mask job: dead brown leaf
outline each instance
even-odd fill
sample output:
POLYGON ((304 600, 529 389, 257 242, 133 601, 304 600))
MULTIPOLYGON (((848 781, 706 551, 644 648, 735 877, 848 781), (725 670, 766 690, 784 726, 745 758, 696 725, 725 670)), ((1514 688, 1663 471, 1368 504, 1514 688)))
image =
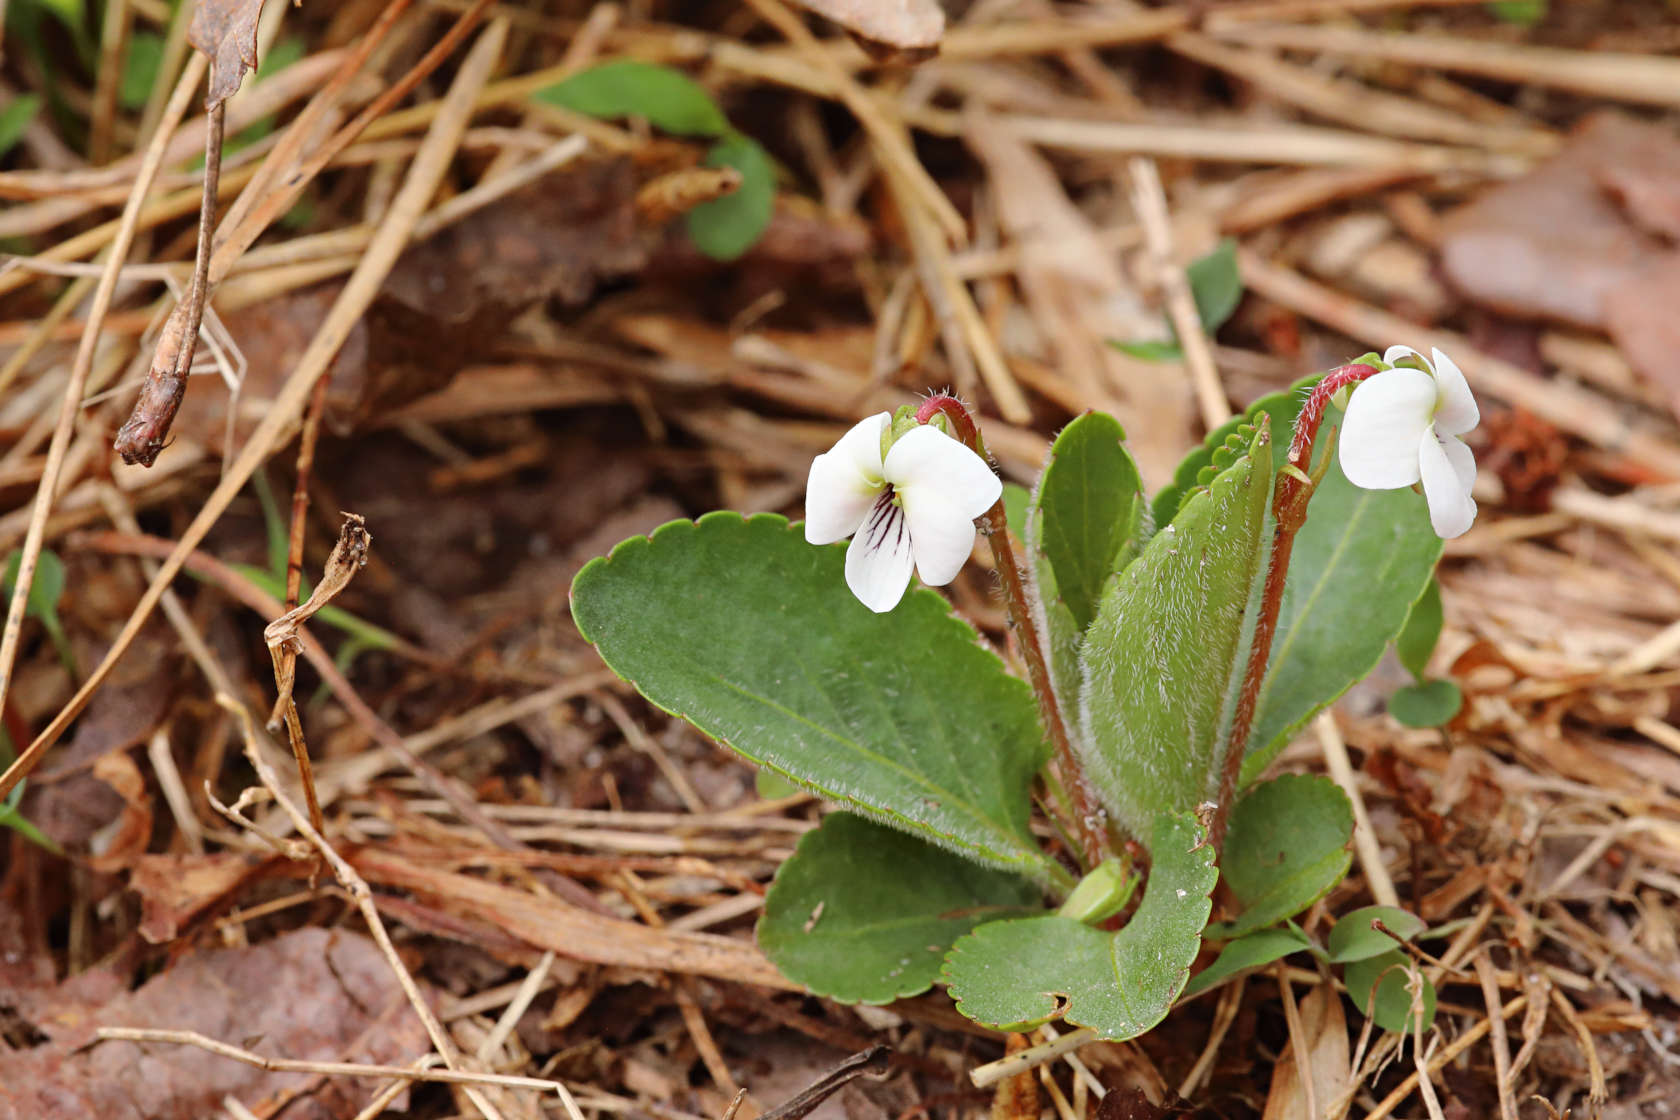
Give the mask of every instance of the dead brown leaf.
POLYGON ((1663 157, 1655 154, 1680 145, 1670 130, 1609 111, 1594 114, 1575 130, 1558 154, 1524 177, 1492 189, 1443 220, 1442 263, 1448 279, 1469 298, 1510 315, 1556 319, 1591 328, 1604 326, 1607 296, 1618 286, 1669 252, 1635 225, 1605 190, 1600 178, 1604 169, 1632 165, 1646 166, 1663 157))
POLYGON ((944 11, 935 0, 796 0, 801 6, 838 24, 858 38, 866 50, 877 53, 879 47, 888 48, 889 52, 907 52, 913 60, 936 53, 945 29, 944 11))
POLYGON ((1346 1091, 1352 1075, 1348 1035, 1341 997, 1330 984, 1319 984, 1300 1001, 1300 1013, 1304 1039, 1292 1038, 1274 1066, 1273 1079, 1264 1114, 1264 1120, 1290 1120, 1315 1114, 1308 1109, 1309 1095, 1300 1075, 1300 1066, 1295 1056, 1297 1046, 1305 1046, 1312 1079, 1311 1099, 1316 1106, 1316 1115, 1327 1115, 1332 1105, 1346 1091))
MULTIPOLYGON (((991 1108, 991 1120, 1038 1120, 1041 1106, 1040 1094, 1035 1071, 1029 1069, 1003 1079, 996 1087, 991 1108)), ((1012 1033, 1007 1036, 1005 1051, 1007 1056, 1028 1048, 1029 1042, 1024 1035, 1012 1033)))
POLYGON ((151 799, 138 766, 126 752, 115 752, 101 755, 93 765, 92 776, 117 792, 122 801, 122 808, 116 817, 90 839, 90 865, 99 871, 112 872, 128 866, 143 852, 150 838, 153 818, 151 799))
POLYGON ((93 770, 100 759, 126 751, 145 741, 164 719, 173 700, 178 679, 174 649, 161 630, 147 630, 137 640, 131 655, 120 662, 107 685, 96 693, 68 745, 56 754, 53 767, 30 782, 23 803, 23 814, 59 845, 76 854, 87 852, 95 837, 125 812, 125 798, 93 770))
POLYGON ((1680 367, 1674 358, 1680 351, 1680 276, 1680 253, 1671 253, 1627 277, 1607 294, 1605 305, 1606 325, 1610 335, 1635 371, 1667 395, 1671 411, 1680 417, 1680 367))
POLYGON ((261 871, 267 862, 238 852, 220 852, 202 855, 153 853, 141 855, 134 861, 127 886, 141 896, 142 914, 139 931, 148 942, 155 944, 173 940, 183 927, 261 871))
MULTIPOLYGON (((50 1041, 30 1049, 0 1053, 0 1120, 193 1120, 217 1112, 228 1093, 254 1106, 262 1099, 309 1091, 319 1081, 314 1075, 271 1073, 187 1046, 92 1041, 97 1026, 123 1026, 193 1030, 240 1045, 254 1041, 262 1052, 291 1058, 398 1063, 413 1060, 426 1046, 395 978, 372 941, 354 932, 302 929, 256 947, 210 951, 190 956, 131 992, 122 992, 96 1008, 78 1004, 67 1017, 48 1013, 33 1024, 50 1041)), ((314 1096, 292 1103, 285 1115, 325 1120, 354 1113, 367 1087, 347 1080, 323 1083, 314 1096)))
POLYGON ((999 222, 1022 254, 1018 277, 1049 358, 1078 391, 1082 404, 1112 410, 1132 436, 1130 448, 1147 480, 1167 480, 1190 441, 1194 406, 1183 370, 1175 364, 1139 361, 1110 346, 1110 340, 1135 340, 1161 328, 1161 312, 1146 308, 1111 254, 1091 251, 1097 237, 1091 222, 1068 197, 1051 164, 1020 136, 979 116, 963 137, 987 170, 997 197, 999 222))
POLYGON ((198 0, 188 31, 188 42, 211 60, 207 106, 218 105, 237 90, 246 72, 257 67, 257 23, 264 0, 198 0))

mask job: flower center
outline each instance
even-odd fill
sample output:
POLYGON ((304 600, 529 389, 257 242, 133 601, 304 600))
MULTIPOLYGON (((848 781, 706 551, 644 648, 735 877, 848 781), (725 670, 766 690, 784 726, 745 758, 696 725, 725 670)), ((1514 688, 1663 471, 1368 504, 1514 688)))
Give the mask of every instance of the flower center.
POLYGON ((895 547, 900 544, 906 531, 906 521, 902 507, 891 484, 887 484, 872 506, 864 526, 864 534, 872 548, 890 544, 895 547))

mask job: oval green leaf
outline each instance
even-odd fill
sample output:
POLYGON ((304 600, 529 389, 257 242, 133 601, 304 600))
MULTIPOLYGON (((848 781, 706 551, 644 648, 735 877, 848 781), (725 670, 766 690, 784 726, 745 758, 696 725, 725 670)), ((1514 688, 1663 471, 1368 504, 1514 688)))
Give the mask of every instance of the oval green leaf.
POLYGON ((1238 974, 1270 964, 1292 953, 1310 949, 1313 942, 1297 929, 1284 926, 1258 930, 1228 943, 1213 963, 1190 979, 1183 994, 1187 998, 1210 989, 1238 974))
POLYGON ((739 257, 756 243, 769 223, 774 208, 775 172, 771 159, 761 146, 741 134, 732 134, 714 145, 704 161, 707 167, 730 166, 741 173, 741 184, 732 194, 696 206, 686 215, 686 227, 691 238, 702 252, 714 259, 728 261, 739 257))
POLYGON ((1095 618, 1102 593, 1115 573, 1136 556, 1144 541, 1146 506, 1139 473, 1124 445, 1125 433, 1118 421, 1104 413, 1090 412, 1077 417, 1061 431, 1053 445, 1031 507, 1038 520, 1037 545, 1054 572, 1057 591, 1080 631, 1084 631, 1095 618))
POLYGON ((1221 869, 1230 892, 1243 908, 1236 920, 1218 926, 1218 936, 1235 938, 1300 913, 1341 881, 1351 863, 1350 847, 1354 820, 1350 801, 1334 782, 1320 776, 1284 775, 1255 786, 1241 797, 1231 813, 1221 869))
MULTIPOLYGON (((1410 1033, 1415 1025, 1412 1009, 1412 995, 1408 988, 1408 959, 1402 951, 1394 951, 1348 964, 1344 972, 1344 981, 1355 1006, 1384 1030, 1410 1033)), ((1423 1030, 1427 1030, 1433 1021, 1436 1008, 1436 991, 1427 976, 1419 975, 1423 1030)))
POLYGON ((1185 985, 1211 906, 1210 895, 1218 876, 1203 827, 1190 814, 1161 815, 1150 835, 1155 858, 1143 900, 1125 928, 1111 933, 1065 917, 1054 916, 988 923, 959 939, 947 958, 944 973, 959 1010, 971 1019, 1000 1030, 1022 1030, 1060 1016, 1077 1025, 1091 1027, 1104 1038, 1118 1040, 1138 1036, 1160 1022, 1185 985))
POLYGON ((1043 878, 1059 874, 1029 831, 1029 788, 1047 753, 1031 692, 932 591, 912 590, 893 612, 876 616, 854 598, 844 582, 845 546, 813 547, 782 516, 721 513, 665 525, 648 538, 633 538, 585 566, 572 585, 573 619, 607 664, 655 704, 734 749, 833 800, 911 831, 970 858, 1043 878))
POLYGON ((1348 963, 1371 958, 1397 949, 1395 938, 1373 927, 1373 922, 1381 921, 1385 928, 1404 941, 1410 941, 1428 928, 1422 919, 1402 909, 1377 905, 1358 909, 1339 918, 1326 940, 1330 963, 1348 963))
POLYGON ((687 76, 668 67, 632 60, 621 60, 598 65, 532 94, 535 99, 598 118, 639 117, 665 132, 677 135, 719 137, 729 132, 729 123, 709 93, 687 76))
POLYGON ((1042 909, 1042 890, 1018 875, 986 868, 902 832, 849 813, 836 812, 800 840, 793 856, 783 863, 768 894, 756 934, 762 949, 787 977, 820 995, 851 1003, 882 1003, 926 991, 939 977, 943 957, 954 941, 980 923, 1042 909))
POLYGON ((1422 728, 1442 726, 1456 716, 1462 707, 1463 699, 1461 691, 1454 681, 1439 679, 1401 687, 1389 699, 1389 712, 1397 721, 1409 727, 1422 728))
POLYGON ((1434 651, 1443 627, 1444 615, 1438 580, 1431 578, 1424 592, 1412 606, 1403 628, 1395 640, 1396 654, 1401 663, 1420 683, 1424 680, 1428 662, 1434 651))

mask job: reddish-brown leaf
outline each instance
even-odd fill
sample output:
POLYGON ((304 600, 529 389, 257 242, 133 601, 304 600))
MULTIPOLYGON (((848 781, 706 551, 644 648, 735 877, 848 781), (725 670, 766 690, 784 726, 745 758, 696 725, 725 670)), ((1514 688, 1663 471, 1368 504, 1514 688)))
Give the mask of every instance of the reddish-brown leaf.
POLYGON ((0 1053, 0 1120, 193 1120, 221 1112, 223 1096, 231 1094, 260 1111, 261 1100, 296 1091, 306 1096, 288 1107, 285 1116, 318 1120, 353 1115, 370 1089, 366 1083, 342 1079, 326 1081, 312 1075, 272 1073, 191 1047, 170 1044, 92 1041, 99 1025, 185 1029, 281 1057, 404 1064, 425 1050, 425 1040, 387 964, 371 941, 356 933, 309 928, 254 947, 211 951, 190 956, 132 992, 124 991, 99 1004, 68 997, 59 1011, 50 997, 33 1000, 38 1017, 32 1024, 49 1041, 28 1049, 0 1053))
POLYGON ((1620 284, 1669 253, 1668 248, 1633 222, 1607 190, 1602 177, 1606 169, 1659 167, 1680 158, 1680 141, 1671 130, 1612 112, 1599 112, 1576 129, 1559 153, 1528 175, 1495 188, 1448 216, 1443 222, 1442 263, 1449 280, 1469 298, 1510 315, 1556 319, 1595 329, 1605 324, 1606 299, 1620 284))
POLYGON ((134 861, 127 886, 141 896, 142 914, 139 931, 147 941, 155 944, 173 940, 186 924, 238 888, 272 862, 235 852, 219 852, 201 855, 179 854, 143 854, 134 861))

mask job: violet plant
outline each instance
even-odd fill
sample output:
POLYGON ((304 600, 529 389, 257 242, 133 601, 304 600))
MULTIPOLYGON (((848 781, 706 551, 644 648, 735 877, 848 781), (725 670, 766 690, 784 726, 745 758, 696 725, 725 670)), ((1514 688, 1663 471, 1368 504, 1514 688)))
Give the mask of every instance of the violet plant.
POLYGON ((1262 774, 1295 732, 1371 670, 1404 630, 1409 665, 1426 660, 1441 625, 1432 579, 1444 536, 1465 532, 1474 516, 1474 462, 1459 437, 1479 420, 1465 377, 1448 358, 1395 346, 1263 399, 1206 438, 1151 502, 1113 417, 1087 412, 1059 433, 1014 532, 972 412, 946 394, 860 421, 812 464, 804 525, 773 515, 710 514, 627 541, 580 571, 571 590, 574 620, 608 665, 658 707, 835 805, 778 871, 757 930, 761 947, 791 980, 840 1001, 882 1003, 945 983, 965 1016, 1012 1031, 1060 1018, 1113 1040, 1137 1036, 1160 1021, 1180 996, 1301 950, 1345 966, 1349 988, 1384 1028, 1403 1029, 1434 1000, 1410 996, 1399 943, 1424 932, 1416 917, 1380 907, 1344 916, 1321 947, 1290 921, 1336 886, 1349 868, 1353 813, 1342 791, 1326 777, 1262 774), (977 527, 989 540, 1013 636, 1006 657, 989 647, 937 592, 907 585, 949 583, 971 555, 977 527), (1204 939, 1224 943, 1218 958, 1190 981, 1204 939), (1407 626, 1419 601, 1431 618, 1407 626))

